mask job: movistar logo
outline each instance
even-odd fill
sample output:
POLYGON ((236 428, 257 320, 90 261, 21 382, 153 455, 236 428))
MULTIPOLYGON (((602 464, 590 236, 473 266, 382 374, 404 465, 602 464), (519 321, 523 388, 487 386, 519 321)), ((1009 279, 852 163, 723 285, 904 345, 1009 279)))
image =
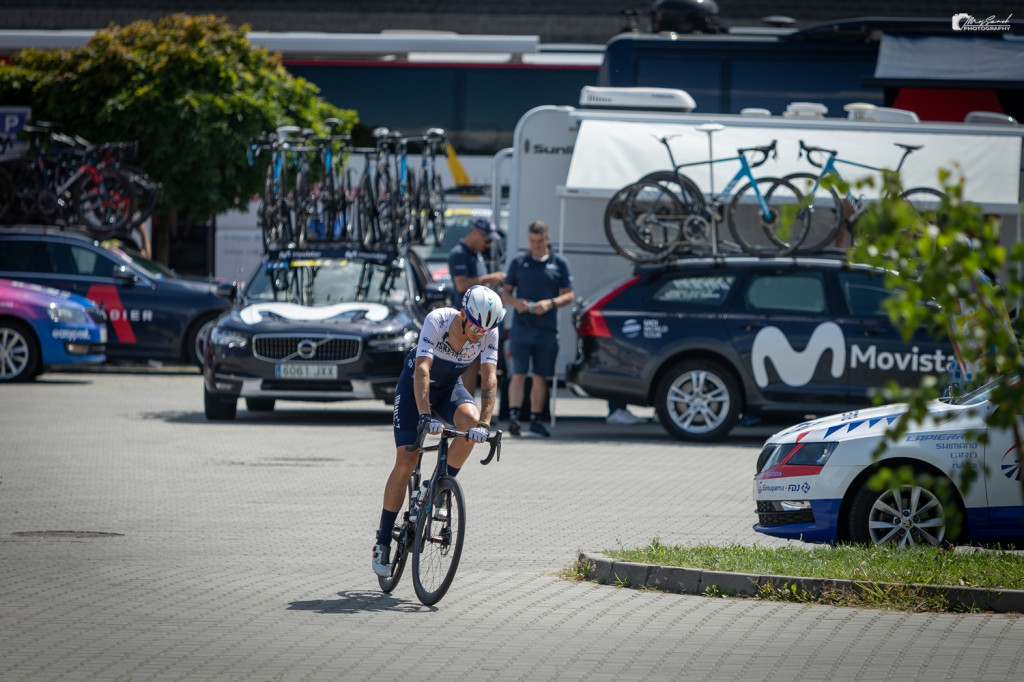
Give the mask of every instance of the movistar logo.
POLYGON ((830 369, 832 377, 838 379, 843 375, 846 362, 846 350, 845 339, 840 327, 831 321, 820 325, 815 329, 803 351, 796 351, 781 330, 776 327, 766 327, 759 331, 753 342, 751 361, 755 382, 759 387, 764 388, 768 386, 767 360, 771 361, 780 379, 787 385, 793 387, 803 386, 809 383, 813 377, 821 358, 826 351, 832 350, 832 359, 830 369))

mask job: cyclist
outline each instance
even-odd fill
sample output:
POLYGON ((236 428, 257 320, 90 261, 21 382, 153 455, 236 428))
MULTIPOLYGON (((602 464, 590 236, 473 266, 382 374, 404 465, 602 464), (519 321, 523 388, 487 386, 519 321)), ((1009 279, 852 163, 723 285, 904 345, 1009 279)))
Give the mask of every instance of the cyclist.
POLYGON ((469 439, 454 439, 448 451, 448 474, 455 477, 477 442, 484 442, 489 436, 490 422, 497 395, 498 326, 505 313, 499 294, 484 286, 474 284, 464 294, 461 310, 443 308, 430 312, 425 319, 417 347, 410 352, 396 386, 393 421, 397 460, 385 486, 381 519, 372 555, 372 568, 380 576, 390 575, 390 547, 394 525, 405 498, 406 486, 417 462, 418 452, 408 452, 405 446, 416 443, 418 427, 425 424, 428 433, 437 434, 443 430, 441 418, 469 434, 469 439), (478 356, 481 361, 481 403, 479 408, 462 383, 461 375, 478 356))

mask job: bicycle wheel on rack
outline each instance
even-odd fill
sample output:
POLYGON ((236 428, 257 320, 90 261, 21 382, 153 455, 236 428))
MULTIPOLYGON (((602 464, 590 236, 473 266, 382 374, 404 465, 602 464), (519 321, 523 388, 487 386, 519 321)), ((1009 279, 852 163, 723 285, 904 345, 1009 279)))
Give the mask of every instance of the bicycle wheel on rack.
POLYGON ((126 234, 130 229, 131 220, 135 209, 135 194, 130 181, 124 174, 109 167, 100 169, 94 174, 89 172, 75 184, 72 194, 72 199, 77 215, 87 229, 100 235, 108 235, 124 230, 126 234))
MULTIPOLYGON (((678 254, 689 251, 698 250, 712 251, 712 241, 719 238, 713 232, 713 222, 703 193, 693 180, 686 176, 667 171, 657 171, 641 178, 640 182, 655 182, 669 190, 682 204, 686 218, 682 222, 680 235, 674 253, 678 254)), ((642 237, 642 235, 630 235, 636 237, 642 237)))
POLYGON ((800 253, 816 253, 834 244, 843 222, 843 201, 835 190, 829 187, 823 187, 819 182, 818 176, 811 173, 792 173, 782 179, 792 184, 804 197, 808 197, 813 189, 815 198, 806 208, 809 220, 807 233, 796 250, 800 253))
POLYGON ((380 236, 379 217, 377 211, 377 203, 369 175, 364 173, 360 179, 356 209, 356 221, 358 225, 357 238, 360 245, 367 249, 372 249, 378 246, 380 236))
POLYGON ((6 172, 0 167, 0 224, 4 223, 9 215, 13 213, 17 198, 14 186, 6 172))
MULTIPOLYGON (((606 206, 604 217, 605 233, 610 246, 619 254, 635 263, 651 263, 666 259, 674 248, 674 244, 662 244, 662 248, 657 249, 651 244, 641 245, 638 241, 637 230, 633 223, 635 217, 631 210, 631 203, 641 183, 635 183, 619 189, 606 206)), ((682 205, 665 190, 665 196, 659 199, 664 206, 665 213, 676 215, 682 212, 682 205)), ((655 182, 652 187, 660 187, 655 182)))
POLYGON ((427 195, 427 207, 426 211, 427 225, 423 231, 432 238, 434 246, 442 246, 446 230, 446 216, 447 206, 442 181, 440 176, 433 174, 430 179, 427 195))
POLYGON ((417 519, 415 536, 413 544, 413 582, 417 597, 425 605, 433 605, 442 598, 452 583, 461 555, 465 531, 465 505, 462 490, 456 479, 443 475, 434 485, 429 506, 424 507, 417 519))
POLYGON ((756 183, 749 183, 739 190, 730 203, 727 212, 730 231, 736 242, 748 253, 758 256, 783 256, 792 253, 806 236, 810 217, 809 212, 801 210, 802 195, 792 184, 780 178, 765 177, 756 179, 756 183), (769 209, 766 217, 757 196, 759 192, 769 209))
POLYGON ((920 216, 927 221, 935 223, 942 222, 941 205, 946 196, 942 191, 924 187, 915 187, 905 191, 900 195, 900 199, 908 203, 916 212, 920 216))

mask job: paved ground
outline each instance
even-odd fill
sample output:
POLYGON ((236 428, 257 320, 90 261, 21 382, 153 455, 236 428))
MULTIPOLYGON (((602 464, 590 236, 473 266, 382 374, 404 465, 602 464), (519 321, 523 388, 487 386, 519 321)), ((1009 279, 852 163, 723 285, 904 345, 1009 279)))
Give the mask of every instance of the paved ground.
POLYGON ((460 478, 467 493, 468 536, 462 563, 450 593, 433 609, 416 602, 408 576, 390 597, 379 592, 368 558, 391 454, 388 408, 374 403, 285 405, 271 416, 240 411, 235 423, 208 423, 203 416, 199 374, 52 373, 31 384, 0 388, 0 680, 299 680, 303 679, 694 680, 1003 680, 1024 678, 1024 619, 1002 614, 912 614, 677 595, 567 582, 558 576, 579 551, 649 542, 779 543, 754 534, 750 482, 757 450, 767 431, 749 431, 717 446, 684 445, 668 439, 657 425, 613 428, 603 423, 603 403, 561 397, 555 438, 509 440, 499 464, 467 466, 460 478), (109 537, 84 537, 45 531, 109 532, 109 537))

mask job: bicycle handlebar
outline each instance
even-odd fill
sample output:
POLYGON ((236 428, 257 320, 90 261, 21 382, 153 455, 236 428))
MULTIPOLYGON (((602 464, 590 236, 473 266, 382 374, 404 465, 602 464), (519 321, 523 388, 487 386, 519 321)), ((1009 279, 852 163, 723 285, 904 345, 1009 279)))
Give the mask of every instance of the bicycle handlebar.
POLYGON ((755 168, 766 163, 769 158, 777 158, 777 140, 773 140, 770 145, 738 149, 737 152, 743 156, 748 152, 760 153, 762 156, 758 159, 750 161, 750 167, 755 168))
POLYGON ((806 153, 807 160, 813 167, 822 168, 825 162, 816 160, 812 157, 812 153, 822 153, 834 157, 838 154, 838 150, 832 150, 819 147, 809 146, 802 140, 799 141, 800 149, 798 153, 798 159, 806 153))
MULTIPOLYGON (((485 442, 490 443, 491 447, 486 457, 480 460, 481 464, 485 465, 489 463, 496 457, 497 461, 500 461, 502 430, 497 430, 488 437, 485 442)), ((417 439, 414 444, 405 446, 406 451, 411 452, 415 452, 420 450, 427 451, 437 450, 438 445, 426 447, 422 446, 427 435, 426 424, 420 424, 417 429, 417 439)), ((439 435, 441 439, 448 439, 458 437, 468 438, 468 432, 461 431, 445 427, 439 435)))

